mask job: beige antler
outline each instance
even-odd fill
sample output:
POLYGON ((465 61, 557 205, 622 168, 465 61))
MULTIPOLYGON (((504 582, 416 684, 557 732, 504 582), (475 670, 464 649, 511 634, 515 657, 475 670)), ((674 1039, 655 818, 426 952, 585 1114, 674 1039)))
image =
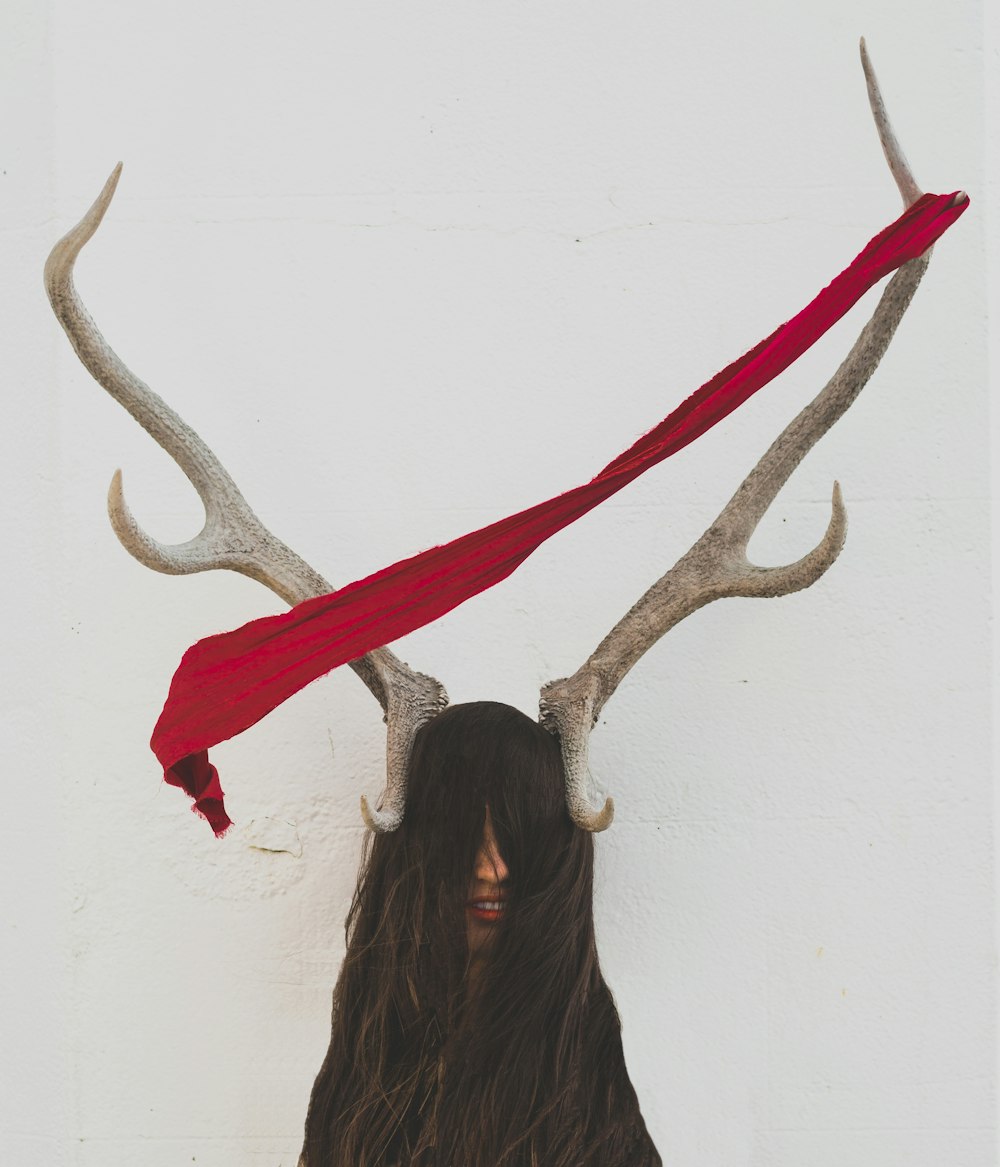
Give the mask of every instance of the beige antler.
MULTIPOLYGON (((927 267, 930 252, 905 264, 889 282, 873 315, 837 372, 814 400, 780 434, 706 532, 678 562, 646 592, 572 677, 551 682, 541 690, 541 722, 560 736, 566 773, 568 813, 580 827, 593 831, 605 830, 613 818, 614 804, 610 797, 599 811, 592 808, 586 792, 589 734, 607 700, 636 661, 675 624, 712 600, 730 596, 774 597, 803 589, 817 581, 838 556, 846 535, 846 515, 838 483, 834 483, 830 523, 820 543, 803 558, 789 565, 765 568, 750 563, 746 555, 747 544, 764 514, 801 459, 852 404, 877 367, 927 267)), ((895 138, 863 40, 860 47, 872 111, 889 166, 906 208, 922 195, 895 138)))
MULTIPOLYGON (((178 464, 198 492, 207 515, 201 533, 184 543, 169 546, 157 541, 140 528, 124 500, 120 470, 113 476, 108 501, 110 520, 123 546, 146 567, 169 574, 185 574, 214 569, 235 570, 264 584, 291 605, 335 590, 323 577, 263 526, 209 446, 155 393, 123 364, 99 331, 80 300, 72 281, 76 257, 98 228, 112 200, 122 170, 119 163, 84 218, 54 246, 45 265, 45 285, 52 307, 82 362, 97 382, 115 398, 178 464)), ((447 704, 447 694, 438 681, 414 671, 387 649, 380 647, 350 664, 382 706, 387 724, 387 783, 380 810, 372 810, 363 795, 360 804, 365 823, 374 831, 394 830, 402 820, 408 762, 416 729, 447 704)))

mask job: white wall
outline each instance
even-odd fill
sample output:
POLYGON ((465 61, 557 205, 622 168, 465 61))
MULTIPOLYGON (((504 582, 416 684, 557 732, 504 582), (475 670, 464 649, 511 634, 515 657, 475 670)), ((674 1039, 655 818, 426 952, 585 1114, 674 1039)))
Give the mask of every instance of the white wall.
MULTIPOLYGON (((159 577, 128 559, 109 530, 101 499, 116 465, 139 518, 161 539, 187 539, 200 525, 198 501, 173 465, 80 368, 45 305, 39 277, 47 248, 84 210, 119 157, 127 168, 108 220, 79 263, 79 288, 112 344, 215 448, 267 524, 338 584, 585 480, 702 381, 803 305, 899 208, 867 112, 855 41, 865 33, 914 171, 929 190, 969 189, 974 207, 940 243, 927 279, 872 385, 781 494, 750 549, 762 564, 797 558, 824 530, 832 478, 842 481, 852 528, 839 564, 812 590, 774 602, 728 601, 701 611, 643 659, 610 705, 593 739, 594 769, 619 805, 615 827, 599 840, 601 954, 622 1013, 631 1072, 665 1162, 683 1167, 976 1167, 995 1161, 988 537, 989 504, 982 11, 977 0, 667 5, 607 3, 405 4, 242 3, 8 2, 4 5, 2 277, 9 428, 3 435, 7 507, 5 741, 0 1162, 28 1167, 294 1165, 310 1084, 321 1059, 361 835, 357 796, 379 791, 383 753, 378 708, 349 671, 321 681, 216 755, 237 829, 220 843, 160 779, 146 742, 180 652, 196 638, 279 608, 271 595, 238 576, 159 577)), ((832 371, 866 316, 863 305, 795 367, 715 431, 540 550, 510 581, 398 646, 404 658, 444 679, 455 701, 492 696, 533 712, 540 683, 576 667, 617 617, 703 530, 777 431, 832 371)))

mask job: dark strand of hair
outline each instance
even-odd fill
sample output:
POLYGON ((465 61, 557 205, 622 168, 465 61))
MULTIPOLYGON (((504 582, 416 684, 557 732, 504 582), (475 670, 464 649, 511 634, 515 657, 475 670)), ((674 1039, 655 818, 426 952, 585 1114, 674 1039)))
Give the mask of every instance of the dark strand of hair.
POLYGON ((566 812, 559 742, 534 722, 510 707, 486 702, 449 708, 420 730, 411 763, 406 816, 398 831, 369 838, 347 924, 347 954, 334 992, 331 1042, 311 1098, 300 1167, 660 1167, 661 1161, 646 1130, 624 1062, 619 1017, 599 967, 592 919, 593 837, 573 826, 566 812), (483 966, 471 977, 464 905, 488 810, 500 851, 510 871, 504 913, 483 966))

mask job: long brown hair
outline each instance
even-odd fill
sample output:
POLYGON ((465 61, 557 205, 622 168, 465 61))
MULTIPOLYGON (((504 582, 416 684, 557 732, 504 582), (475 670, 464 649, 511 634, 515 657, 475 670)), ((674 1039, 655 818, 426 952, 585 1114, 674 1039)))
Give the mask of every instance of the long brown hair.
POLYGON ((451 706, 419 731, 411 761, 406 815, 398 831, 369 839, 347 925, 347 954, 334 992, 332 1041, 311 1095, 301 1165, 315 1167, 656 1167, 662 1162, 647 1133, 623 1059, 619 1017, 598 965, 592 915, 593 838, 572 825, 565 808, 559 741, 518 711, 495 702, 451 706), (469 989, 465 906, 488 807, 500 852, 510 872, 506 903, 483 969, 469 989))

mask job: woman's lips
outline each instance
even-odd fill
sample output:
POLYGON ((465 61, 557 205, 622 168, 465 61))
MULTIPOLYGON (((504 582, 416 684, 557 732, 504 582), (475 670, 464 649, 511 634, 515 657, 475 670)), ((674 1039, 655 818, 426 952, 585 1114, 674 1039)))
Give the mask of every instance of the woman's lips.
POLYGON ((470 902, 467 906, 468 912, 475 918, 484 922, 495 923, 501 918, 504 908, 503 900, 495 899, 478 899, 470 902))

